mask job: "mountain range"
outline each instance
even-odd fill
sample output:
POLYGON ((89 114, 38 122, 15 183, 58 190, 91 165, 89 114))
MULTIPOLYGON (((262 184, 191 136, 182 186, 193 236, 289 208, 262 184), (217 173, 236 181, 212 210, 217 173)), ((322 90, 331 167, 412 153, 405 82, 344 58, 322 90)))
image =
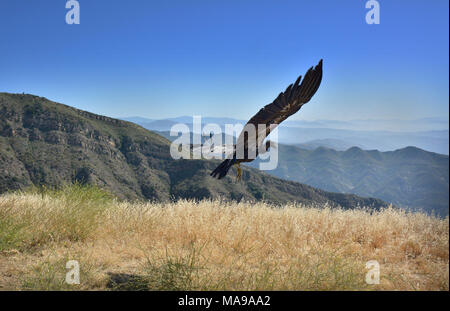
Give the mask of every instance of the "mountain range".
MULTIPOLYGON (((449 215, 449 156, 430 152, 411 146, 393 151, 385 152, 374 150, 363 150, 357 147, 352 147, 344 151, 337 151, 333 149, 322 147, 309 150, 295 146, 278 144, 278 165, 276 169, 266 172, 278 177, 300 182, 329 191, 345 193, 351 193, 363 196, 375 197, 398 206, 415 210, 418 209, 443 216, 449 215)), ((248 165, 258 167, 260 160, 256 159, 248 165)))
POLYGON ((290 202, 298 202, 306 204, 337 206, 348 208, 363 206, 377 208, 388 205, 381 199, 363 198, 355 195, 328 192, 296 182, 283 180, 252 168, 244 167, 242 181, 238 183, 234 181, 235 170, 223 180, 212 179, 208 174, 219 164, 218 160, 173 160, 170 155, 170 141, 159 135, 133 123, 103 116, 80 110, 33 95, 0 93, 0 193, 21 189, 34 185, 59 186, 65 183, 75 182, 96 184, 107 189, 120 198, 130 200, 150 200, 163 201, 182 198, 190 199, 221 198, 228 200, 264 200, 269 203, 280 204, 290 202))
MULTIPOLYGON (((278 135, 279 143, 296 145, 310 143, 311 141, 330 140, 345 142, 343 146, 333 146, 339 150, 344 150, 349 146, 359 146, 365 149, 375 149, 381 151, 392 151, 410 146, 414 146, 429 151, 449 155, 449 140, 448 119, 440 118, 423 118, 423 119, 407 121, 403 120, 365 120, 343 121, 324 120, 320 121, 291 121, 287 120, 279 126, 278 135), (398 130, 394 130, 396 124, 399 124, 398 130)), ((138 124, 151 131, 169 131, 174 124, 184 123, 192 130, 193 117, 184 116, 159 120, 136 117, 124 118, 124 119, 138 124)), ((225 124, 243 124, 247 121, 236 119, 212 117, 202 117, 202 124, 214 123, 220 125, 223 132, 225 124)))
MULTIPOLYGON (((439 130, 449 130, 449 121, 448 117, 430 117, 410 120, 394 119, 358 119, 345 121, 337 120, 293 120, 289 119, 283 122, 283 126, 289 127, 306 128, 324 128, 362 131, 382 131, 405 132, 415 132, 439 130)), ((153 119, 141 117, 128 117, 123 119, 136 123, 147 123, 150 127, 153 121, 169 121, 173 123, 192 123, 192 116, 183 116, 179 117, 160 119, 153 119)), ((203 123, 214 123, 222 125, 228 123, 240 123, 245 124, 246 120, 222 117, 202 117, 203 123)))
MULTIPOLYGON (((375 197, 399 206, 414 210, 420 209, 426 212, 446 216, 449 212, 449 156, 430 152, 411 146, 393 151, 383 152, 375 150, 364 150, 359 146, 353 146, 349 143, 344 141, 331 139, 324 139, 296 145, 290 145, 278 144, 278 164, 276 169, 265 172, 284 179, 303 183, 332 192, 351 193, 367 197, 375 197)), ((170 132, 157 132, 171 141, 177 136, 170 136, 170 132)), ((247 165, 258 168, 261 160, 257 159, 247 165)))

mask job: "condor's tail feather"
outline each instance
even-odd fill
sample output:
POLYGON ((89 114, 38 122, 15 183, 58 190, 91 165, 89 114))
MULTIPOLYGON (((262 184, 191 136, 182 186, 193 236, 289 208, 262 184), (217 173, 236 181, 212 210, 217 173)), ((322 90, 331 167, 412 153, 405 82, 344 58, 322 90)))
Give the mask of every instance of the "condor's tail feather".
POLYGON ((214 177, 215 178, 218 174, 218 179, 220 179, 226 176, 230 168, 236 163, 236 159, 234 158, 232 159, 227 159, 222 162, 218 167, 211 172, 210 176, 214 177))

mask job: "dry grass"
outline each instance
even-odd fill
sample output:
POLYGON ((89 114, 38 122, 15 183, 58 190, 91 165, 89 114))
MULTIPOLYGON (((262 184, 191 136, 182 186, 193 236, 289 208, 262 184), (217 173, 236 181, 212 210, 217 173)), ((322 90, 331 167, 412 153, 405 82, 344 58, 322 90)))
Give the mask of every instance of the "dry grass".
POLYGON ((61 290, 135 289, 166 290, 449 290, 449 218, 442 219, 390 209, 372 213, 362 210, 347 211, 291 205, 279 209, 262 203, 230 203, 215 201, 192 202, 186 201, 165 204, 117 202, 97 188, 72 186, 59 191, 35 191, 24 193, 7 194, 0 197, 0 289, 61 290), (81 285, 69 285, 65 283, 65 263, 71 259, 79 261, 81 268, 81 285), (380 263, 381 279, 379 286, 365 284, 365 262, 376 259, 380 263))

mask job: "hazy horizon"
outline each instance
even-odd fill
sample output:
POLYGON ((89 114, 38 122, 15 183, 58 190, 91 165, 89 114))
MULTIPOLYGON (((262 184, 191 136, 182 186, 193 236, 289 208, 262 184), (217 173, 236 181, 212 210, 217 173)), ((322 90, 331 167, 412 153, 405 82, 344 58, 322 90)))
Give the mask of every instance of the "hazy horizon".
MULTIPOLYGON (((393 118, 391 119, 387 118, 383 119, 381 118, 375 119, 377 118, 359 119, 312 119, 292 118, 286 119, 289 121, 304 121, 308 122, 323 121, 337 121, 341 122, 362 121, 415 121, 420 120, 435 119, 441 121, 449 121, 448 117, 435 116, 433 117, 412 118, 406 119, 393 118)), ((193 116, 189 115, 180 115, 171 117, 155 118, 150 117, 152 116, 129 115, 123 116, 116 116, 115 118, 123 119, 128 118, 140 118, 152 120, 164 120, 182 118, 189 117, 189 118, 193 116)), ((213 115, 206 116, 200 116, 203 118, 221 118, 225 119, 230 118, 228 119, 245 120, 243 119, 239 119, 230 117, 213 115)))

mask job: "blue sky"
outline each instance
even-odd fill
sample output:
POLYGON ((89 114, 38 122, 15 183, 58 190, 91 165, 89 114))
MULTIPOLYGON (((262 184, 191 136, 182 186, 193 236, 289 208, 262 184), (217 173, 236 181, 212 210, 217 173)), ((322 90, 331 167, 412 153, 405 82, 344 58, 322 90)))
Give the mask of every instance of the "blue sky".
POLYGON ((449 81, 448 0, 379 0, 381 11, 381 25, 366 25, 365 20, 365 0, 288 0, 246 0, 234 1, 197 0, 161 1, 137 0, 124 1, 80 0, 81 25, 65 24, 66 0, 31 1, 27 0, 0 0, 0 91, 35 94, 82 109, 114 117, 137 116, 159 118, 187 115, 217 116, 247 119, 272 100, 301 74, 320 59, 324 58, 324 79, 316 97, 291 119, 335 119, 340 120, 376 118, 391 119, 409 119, 425 117, 447 117, 449 109, 449 81))

